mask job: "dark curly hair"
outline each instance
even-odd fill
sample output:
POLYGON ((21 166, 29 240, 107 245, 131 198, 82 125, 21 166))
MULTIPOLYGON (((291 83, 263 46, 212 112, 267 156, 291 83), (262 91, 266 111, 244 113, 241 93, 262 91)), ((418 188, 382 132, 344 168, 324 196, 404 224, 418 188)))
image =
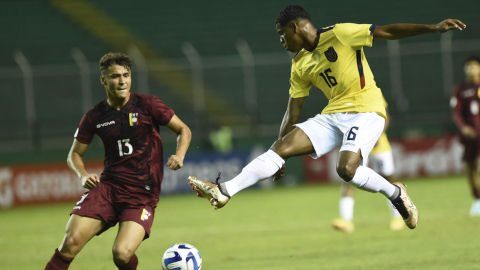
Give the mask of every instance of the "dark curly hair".
POLYGON ((304 9, 301 6, 297 5, 290 5, 283 9, 278 15, 276 19, 276 24, 278 24, 282 27, 286 26, 288 23, 295 19, 305 19, 309 21, 310 21, 310 14, 304 9))
POLYGON ((101 58, 99 63, 100 69, 102 73, 106 70, 112 65, 119 65, 124 67, 129 70, 131 70, 131 65, 132 61, 131 59, 128 55, 121 53, 113 53, 109 52, 111 53, 106 54, 101 58))

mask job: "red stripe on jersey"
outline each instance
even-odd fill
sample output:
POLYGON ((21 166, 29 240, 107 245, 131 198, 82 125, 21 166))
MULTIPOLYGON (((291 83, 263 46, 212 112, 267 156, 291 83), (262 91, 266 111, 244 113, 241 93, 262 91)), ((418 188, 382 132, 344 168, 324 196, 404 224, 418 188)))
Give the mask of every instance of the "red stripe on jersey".
POLYGON ((365 86, 365 77, 363 74, 360 78, 361 88, 362 90, 365 86))

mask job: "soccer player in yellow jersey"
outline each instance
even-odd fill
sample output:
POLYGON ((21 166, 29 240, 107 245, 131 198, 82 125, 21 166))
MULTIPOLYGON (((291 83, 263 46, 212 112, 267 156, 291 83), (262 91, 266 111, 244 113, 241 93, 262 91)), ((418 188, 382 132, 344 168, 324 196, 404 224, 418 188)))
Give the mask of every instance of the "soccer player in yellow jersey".
MULTIPOLYGON (((393 183, 394 164, 393 161, 392 149, 385 132, 389 125, 390 121, 389 122, 388 105, 384 99, 384 105, 386 110, 387 116, 384 130, 374 147, 371 151, 369 156, 368 161, 372 166, 374 170, 391 183, 393 183)), ((353 215, 354 211, 354 187, 344 182, 341 189, 341 197, 339 203, 340 218, 334 219, 332 222, 333 227, 338 230, 343 232, 350 233, 354 231, 353 215)), ((391 215, 390 230, 402 230, 405 225, 400 214, 393 206, 391 202, 388 199, 387 202, 391 215)))
POLYGON ((374 193, 379 192, 386 196, 399 211, 408 227, 412 229, 416 227, 419 213, 407 193, 406 186, 400 183, 391 184, 377 173, 364 165, 363 161, 367 159, 370 152, 384 129, 386 115, 381 92, 376 85, 363 51, 363 46, 372 46, 374 39, 400 39, 427 33, 440 33, 455 29, 460 30, 466 26, 458 20, 448 19, 435 25, 395 24, 383 26, 346 23, 318 29, 314 27, 310 19, 310 14, 300 6, 294 5, 283 8, 276 20, 276 29, 280 37, 280 42, 286 50, 297 53, 292 62, 290 96, 287 109, 280 128, 279 138, 266 153, 262 154, 246 166, 238 176, 224 183, 214 183, 203 181, 191 176, 189 181, 198 196, 206 198, 216 209, 224 206, 235 193, 272 176, 276 180, 284 175, 284 162, 290 157, 309 154, 313 157, 317 158, 341 146, 336 168, 340 177, 353 186, 374 193), (329 100, 329 104, 323 109, 322 113, 302 123, 298 124, 302 106, 313 85, 322 90, 329 100))

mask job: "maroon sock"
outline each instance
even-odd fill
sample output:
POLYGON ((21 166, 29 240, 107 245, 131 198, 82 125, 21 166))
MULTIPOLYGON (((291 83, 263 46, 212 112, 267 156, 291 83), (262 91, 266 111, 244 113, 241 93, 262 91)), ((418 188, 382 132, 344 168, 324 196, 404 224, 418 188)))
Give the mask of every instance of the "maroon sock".
POLYGON ((126 265, 119 265, 115 263, 119 270, 136 270, 137 268, 138 263, 138 259, 136 255, 134 253, 130 260, 126 265))
POLYGON ((66 270, 68 269, 70 264, 73 260, 73 258, 69 258, 61 254, 58 250, 59 249, 55 249, 55 253, 47 264, 45 270, 66 270))

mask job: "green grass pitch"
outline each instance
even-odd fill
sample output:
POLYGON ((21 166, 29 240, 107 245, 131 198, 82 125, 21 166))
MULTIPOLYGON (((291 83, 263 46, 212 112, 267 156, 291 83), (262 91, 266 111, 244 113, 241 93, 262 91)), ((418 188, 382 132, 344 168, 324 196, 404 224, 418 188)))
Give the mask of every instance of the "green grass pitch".
MULTIPOLYGON (((339 185, 323 185, 274 188, 270 190, 247 190, 235 196, 225 208, 215 211, 211 208, 206 200, 195 197, 194 193, 178 196, 162 197, 157 208, 151 237, 142 244, 137 252, 140 261, 139 269, 161 270, 161 261, 164 251, 175 242, 187 242, 197 247, 203 256, 203 270, 221 270, 327 269, 480 269, 480 217, 469 217, 469 211, 472 201, 466 179, 462 177, 407 181, 410 195, 419 209, 419 224, 416 229, 393 232, 389 230, 389 215, 385 198, 380 194, 372 194, 357 190, 355 208, 355 233, 347 235, 333 230, 330 221, 338 215, 339 185)), ((0 212, 0 270, 42 269, 62 240, 69 213, 74 203, 67 204, 17 208, 0 212)), ((118 226, 89 242, 73 262, 70 269, 116 269, 112 260, 111 249, 118 226)))

